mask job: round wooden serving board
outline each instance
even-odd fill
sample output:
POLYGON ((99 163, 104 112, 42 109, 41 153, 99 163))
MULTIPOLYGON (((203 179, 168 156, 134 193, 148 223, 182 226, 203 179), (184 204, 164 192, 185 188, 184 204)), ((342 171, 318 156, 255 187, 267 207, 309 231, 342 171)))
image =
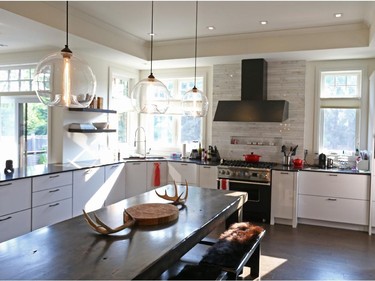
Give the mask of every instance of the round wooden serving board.
POLYGON ((177 219, 179 215, 179 211, 177 207, 173 205, 169 204, 157 203, 149 203, 143 204, 133 206, 126 209, 126 212, 136 220, 136 224, 141 225, 159 225, 168 223, 173 221, 177 219))

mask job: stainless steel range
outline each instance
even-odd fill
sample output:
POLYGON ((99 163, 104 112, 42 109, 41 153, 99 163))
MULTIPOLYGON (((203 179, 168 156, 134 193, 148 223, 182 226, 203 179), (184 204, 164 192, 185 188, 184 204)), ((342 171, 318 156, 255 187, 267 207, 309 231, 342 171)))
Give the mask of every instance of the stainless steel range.
POLYGON ((248 194, 248 199, 243 208, 243 221, 260 222, 270 223, 271 197, 271 170, 275 163, 267 162, 260 162, 252 163, 241 160, 226 160, 222 159, 220 164, 218 167, 218 189, 226 189, 247 192, 248 194))

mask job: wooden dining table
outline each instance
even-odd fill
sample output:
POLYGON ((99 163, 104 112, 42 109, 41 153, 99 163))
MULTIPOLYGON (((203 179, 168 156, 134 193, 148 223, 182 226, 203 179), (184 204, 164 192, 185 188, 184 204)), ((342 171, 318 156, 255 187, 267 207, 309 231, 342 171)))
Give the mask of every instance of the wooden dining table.
MULTIPOLYGON (((78 279, 105 280, 156 279, 167 269, 177 262, 181 257, 217 227, 224 224, 227 218, 233 214, 241 214, 240 210, 247 198, 247 193, 202 188, 195 186, 189 186, 189 194, 185 205, 180 205, 178 219, 163 225, 145 226, 136 224, 132 227, 110 235, 101 235, 90 228, 82 215, 73 218, 50 226, 45 227, 16 238, 0 243, 0 279, 12 279, 67 280, 78 279)), ((144 203, 169 203, 165 199, 159 198, 154 190, 129 198, 114 204, 95 211, 96 215, 107 224, 113 227, 123 224, 123 213, 124 209, 144 203)), ((173 193, 173 185, 167 185, 156 190, 160 193, 173 193)), ((179 194, 185 190, 185 186, 178 186, 179 194)))

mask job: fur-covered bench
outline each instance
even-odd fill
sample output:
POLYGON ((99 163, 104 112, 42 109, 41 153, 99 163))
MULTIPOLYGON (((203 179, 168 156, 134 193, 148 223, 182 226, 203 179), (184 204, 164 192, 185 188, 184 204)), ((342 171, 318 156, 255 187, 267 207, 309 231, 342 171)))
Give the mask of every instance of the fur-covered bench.
POLYGON ((242 272, 245 265, 251 268, 251 277, 255 278, 259 277, 260 265, 260 244, 265 232, 263 228, 247 222, 233 224, 225 232, 221 234, 217 242, 204 240, 183 257, 182 256, 181 261, 187 263, 179 273, 169 279, 182 280, 195 280, 193 279, 208 280, 237 279, 242 272), (199 260, 193 261, 189 256, 194 258, 199 260), (209 245, 208 249, 201 245, 209 245))

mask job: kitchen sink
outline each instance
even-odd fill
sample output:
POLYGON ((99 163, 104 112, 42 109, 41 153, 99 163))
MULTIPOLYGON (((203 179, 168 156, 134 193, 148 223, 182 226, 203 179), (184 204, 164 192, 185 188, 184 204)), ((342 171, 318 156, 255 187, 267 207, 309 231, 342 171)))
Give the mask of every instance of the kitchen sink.
POLYGON ((130 156, 122 159, 127 160, 159 160, 166 159, 165 157, 161 156, 145 156, 147 157, 139 156, 130 156))

